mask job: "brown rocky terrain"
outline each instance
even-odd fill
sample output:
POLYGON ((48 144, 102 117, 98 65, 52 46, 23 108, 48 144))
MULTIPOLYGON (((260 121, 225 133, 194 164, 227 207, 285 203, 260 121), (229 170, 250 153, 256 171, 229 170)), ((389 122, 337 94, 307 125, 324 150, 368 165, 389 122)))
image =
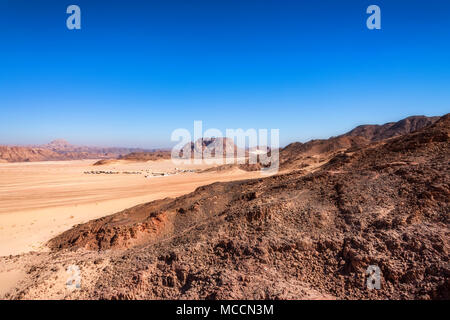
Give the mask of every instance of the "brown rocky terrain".
POLYGON ((401 135, 413 132, 432 124, 437 121, 438 121, 440 117, 412 116, 401 120, 397 122, 392 122, 381 125, 363 125, 359 126, 347 133, 341 136, 357 136, 362 137, 370 141, 379 141, 401 135))
POLYGON ((445 115, 435 122, 417 131, 357 148, 349 148, 336 155, 313 171, 299 170, 259 179, 214 184, 202 187, 191 193, 174 199, 169 198, 140 205, 75 227, 50 241, 51 253, 8 258, 11 264, 18 259, 29 259, 28 280, 9 294, 8 298, 32 298, 42 291, 52 292, 46 283, 69 264, 79 265, 85 280, 83 289, 63 297, 68 298, 113 299, 318 299, 328 298, 351 299, 450 299, 449 227, 450 171, 450 115, 445 115), (377 265, 382 271, 381 290, 367 290, 365 271, 369 265, 377 265))
POLYGON ((396 122, 392 122, 381 125, 362 125, 340 136, 323 139, 312 140, 305 143, 295 142, 288 145, 280 151, 280 164, 282 169, 295 169, 299 168, 312 167, 323 164, 331 157, 342 151, 350 149, 357 149, 368 145, 373 142, 383 140, 413 132, 432 124, 437 121, 439 117, 412 116, 396 122))
POLYGON ((356 149, 367 145, 371 142, 362 137, 352 137, 343 136, 339 137, 334 137, 324 140, 312 140, 305 143, 296 142, 288 145, 280 151, 280 164, 282 169, 298 169, 316 165, 320 165, 329 160, 330 158, 338 153, 351 148, 356 149))

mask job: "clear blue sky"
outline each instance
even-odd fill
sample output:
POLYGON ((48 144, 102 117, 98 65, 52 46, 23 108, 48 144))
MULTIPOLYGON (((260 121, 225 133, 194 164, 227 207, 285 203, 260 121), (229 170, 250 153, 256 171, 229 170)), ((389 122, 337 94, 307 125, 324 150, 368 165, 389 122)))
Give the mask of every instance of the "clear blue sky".
POLYGON ((439 115, 450 112, 450 1, 313 0, 303 1, 234 0, 84 1, 0 0, 0 144, 30 144, 45 143, 55 138, 64 138, 73 143, 90 145, 156 147, 171 146, 170 135, 173 130, 182 127, 193 131, 193 120, 203 120, 204 128, 279 128, 282 146, 290 142, 338 135, 362 123, 383 123, 416 114, 439 115), (82 30, 71 31, 66 28, 66 7, 71 4, 80 5, 82 13, 82 30), (371 31, 366 28, 366 7, 374 3, 381 7, 382 29, 371 31))

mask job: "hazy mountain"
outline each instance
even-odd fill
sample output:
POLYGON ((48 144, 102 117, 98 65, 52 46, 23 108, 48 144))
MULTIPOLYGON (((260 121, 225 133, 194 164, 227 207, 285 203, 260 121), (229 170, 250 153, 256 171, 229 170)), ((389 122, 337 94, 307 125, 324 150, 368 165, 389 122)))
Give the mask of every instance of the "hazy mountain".
POLYGON ((0 159, 10 162, 37 161, 64 160, 91 159, 105 159, 114 158, 134 152, 142 152, 148 150, 136 148, 98 147, 82 146, 73 145, 62 139, 58 139, 44 145, 34 146, 0 146, 0 159))

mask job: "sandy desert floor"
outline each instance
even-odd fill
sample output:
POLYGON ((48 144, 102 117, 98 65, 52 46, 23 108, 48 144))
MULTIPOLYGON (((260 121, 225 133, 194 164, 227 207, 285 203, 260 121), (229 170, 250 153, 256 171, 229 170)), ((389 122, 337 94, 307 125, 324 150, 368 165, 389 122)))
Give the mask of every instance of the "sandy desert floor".
POLYGON ((94 160, 40 162, 24 163, 0 163, 0 256, 13 255, 34 251, 47 251, 45 243, 53 237, 77 224, 114 213, 138 204, 167 197, 174 197, 194 191, 197 187, 219 181, 237 180, 258 177, 260 172, 248 172, 237 169, 225 171, 200 173, 188 172, 170 176, 146 178, 147 172, 169 172, 175 169, 205 169, 209 165, 174 165, 171 160, 144 162, 128 162, 120 161, 106 166, 93 166, 94 160), (85 174, 84 171, 99 170, 121 172, 142 172, 142 174, 85 174))

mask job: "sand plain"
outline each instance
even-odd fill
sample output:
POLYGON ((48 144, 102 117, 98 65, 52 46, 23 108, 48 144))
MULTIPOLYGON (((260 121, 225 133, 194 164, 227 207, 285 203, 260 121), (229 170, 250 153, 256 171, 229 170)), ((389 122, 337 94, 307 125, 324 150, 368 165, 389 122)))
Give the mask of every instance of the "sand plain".
POLYGON ((0 163, 0 256, 15 255, 32 251, 47 251, 46 242, 53 237, 77 224, 108 215, 139 204, 167 197, 174 197, 194 191, 197 187, 219 181, 228 181, 260 177, 260 172, 248 172, 237 169, 199 173, 195 172, 184 172, 169 176, 145 178, 150 172, 174 172, 175 168, 182 170, 192 170, 209 168, 212 165, 202 164, 175 165, 171 160, 164 160, 144 162, 135 162, 119 161, 105 166, 92 166, 97 160, 76 160, 74 161, 55 161, 20 163, 0 163), (84 174, 93 170, 120 172, 117 174, 84 174), (141 174, 127 174, 123 172, 141 172, 141 174))

